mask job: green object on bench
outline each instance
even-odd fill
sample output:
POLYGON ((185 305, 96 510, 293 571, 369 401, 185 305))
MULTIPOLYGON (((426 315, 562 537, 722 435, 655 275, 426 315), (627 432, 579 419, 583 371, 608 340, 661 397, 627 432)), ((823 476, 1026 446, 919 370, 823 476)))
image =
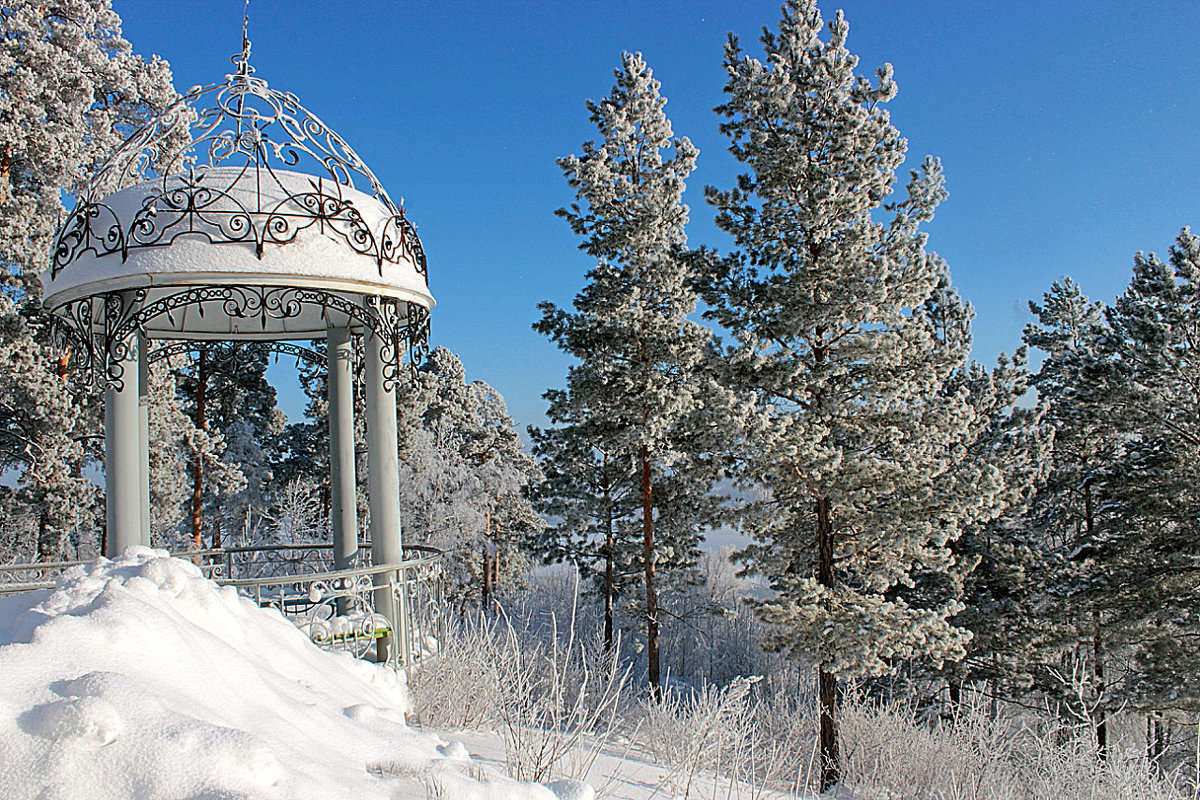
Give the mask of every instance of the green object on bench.
POLYGON ((355 631, 351 633, 344 633, 332 634, 328 639, 321 641, 338 642, 342 642, 376 640, 383 638, 391 633, 389 626, 379 626, 369 633, 362 631, 355 631))

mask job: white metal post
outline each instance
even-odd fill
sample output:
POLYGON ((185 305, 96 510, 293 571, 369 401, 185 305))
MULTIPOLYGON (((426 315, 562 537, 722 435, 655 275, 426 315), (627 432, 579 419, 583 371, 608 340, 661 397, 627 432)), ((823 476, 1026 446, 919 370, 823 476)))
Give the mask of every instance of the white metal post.
POLYGON ((353 349, 350 329, 342 327, 329 327, 327 339, 328 372, 327 377, 330 460, 330 492, 331 524, 335 569, 346 569, 350 567, 358 548, 353 403, 353 349))
MULTIPOLYGON (((387 385, 384 374, 384 340, 373 331, 365 336, 365 353, 364 376, 366 395, 368 462, 368 486, 373 565, 398 564, 403 559, 400 527, 396 389, 387 385)), ((379 574, 376 578, 376 586, 385 588, 375 590, 375 609, 388 618, 393 634, 390 646, 394 647, 399 634, 396 598, 390 588, 395 585, 395 578, 379 574)), ((381 660, 386 660, 386 654, 380 652, 381 660)))
POLYGON ((106 502, 106 556, 113 557, 119 555, 127 546, 140 544, 142 539, 142 501, 139 495, 143 485, 141 464, 147 457, 141 446, 139 403, 139 382, 136 338, 131 338, 128 349, 122 348, 125 358, 116 364, 120 372, 116 385, 110 385, 105 392, 105 443, 106 447, 105 470, 106 502))
POLYGON ((137 337, 137 368, 139 457, 138 463, 140 474, 139 496, 140 504, 140 543, 145 546, 151 546, 148 451, 149 447, 149 340, 140 333, 137 337))

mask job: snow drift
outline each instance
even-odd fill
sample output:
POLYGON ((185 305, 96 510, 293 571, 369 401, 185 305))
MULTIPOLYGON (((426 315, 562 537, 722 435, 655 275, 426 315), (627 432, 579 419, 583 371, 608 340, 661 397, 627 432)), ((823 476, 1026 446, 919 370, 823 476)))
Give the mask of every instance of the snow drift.
MULTIPOLYGON (((64 573, 54 589, 0 598, 0 795, 13 800, 289 800, 451 797, 469 799, 554 800, 558 788, 514 782, 472 761, 462 745, 409 729, 403 721, 408 702, 403 674, 341 654, 323 652, 281 616, 207 580, 194 565, 146 548, 131 548, 113 562, 103 559, 64 573)), ((563 785, 567 793, 587 788, 563 785)))

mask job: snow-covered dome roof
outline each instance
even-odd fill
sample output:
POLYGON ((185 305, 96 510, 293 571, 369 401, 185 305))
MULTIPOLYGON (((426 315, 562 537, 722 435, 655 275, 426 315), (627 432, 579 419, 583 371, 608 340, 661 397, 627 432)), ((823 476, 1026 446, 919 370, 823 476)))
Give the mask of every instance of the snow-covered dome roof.
POLYGON ((290 94, 271 89, 250 69, 248 42, 223 84, 195 88, 133 135, 94 174, 58 234, 50 268, 42 276, 45 305, 79 331, 111 329, 111 313, 103 309, 109 298, 119 295, 123 309, 137 312, 136 328, 154 338, 322 338, 330 325, 361 327, 364 305, 386 299, 402 318, 394 321, 413 332, 435 302, 428 290, 425 254, 414 227, 353 149, 290 94))

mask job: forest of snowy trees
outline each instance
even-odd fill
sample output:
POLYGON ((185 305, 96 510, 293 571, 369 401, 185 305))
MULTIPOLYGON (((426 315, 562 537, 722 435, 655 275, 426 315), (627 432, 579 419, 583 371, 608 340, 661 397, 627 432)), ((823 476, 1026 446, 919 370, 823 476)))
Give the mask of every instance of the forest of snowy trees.
MULTIPOLYGON (((1200 711, 1200 308, 1200 239, 1184 227, 1165 258, 1138 252, 1127 290, 1107 306, 1064 277, 1029 304, 1033 320, 1010 354, 987 366, 970 361, 972 312, 922 230, 947 193, 936 157, 902 177, 908 146, 886 111, 898 88, 888 65, 865 77, 847 46, 848 24, 840 13, 826 23, 811 0, 789 0, 755 56, 731 36, 724 52, 725 97, 716 114, 742 172, 731 185, 703 188, 729 250, 689 243, 684 192, 699 152, 670 126, 660 85, 641 55, 625 54, 609 97, 586 105, 597 137, 558 162, 575 200, 559 211, 594 264, 570 308, 544 302, 533 325, 573 360, 562 386, 546 391, 549 425, 531 429, 527 451, 501 397, 447 349, 431 350, 399 402, 401 505, 405 543, 437 546, 449 555, 453 604, 463 613, 517 597, 535 564, 564 562, 577 568, 606 650, 621 646, 652 697, 660 700, 669 675, 723 680, 759 667, 758 647, 816 672, 822 790, 838 782, 840 700, 850 690, 953 710, 967 692, 1057 716, 1081 727, 1102 760, 1115 714, 1139 716, 1152 762, 1200 711), (735 557, 742 579, 711 579, 729 563, 703 551, 706 531, 733 526, 750 541, 735 557), (695 652, 715 647, 716 632, 744 648, 723 674, 695 665, 695 652)), ((0 447, 0 555, 9 562, 87 558, 103 551, 102 403, 69 375, 39 304, 41 272, 67 196, 132 128, 177 98, 166 63, 133 55, 107 0, 63 0, 51 6, 18 2, 0 10, 0 447)), ((151 366, 150 457, 153 541, 172 551, 236 544, 317 542, 328 538, 329 469, 324 367, 299 364, 308 408, 300 421, 286 420, 266 375, 273 354, 261 344, 208 344, 158 360, 151 366)))

